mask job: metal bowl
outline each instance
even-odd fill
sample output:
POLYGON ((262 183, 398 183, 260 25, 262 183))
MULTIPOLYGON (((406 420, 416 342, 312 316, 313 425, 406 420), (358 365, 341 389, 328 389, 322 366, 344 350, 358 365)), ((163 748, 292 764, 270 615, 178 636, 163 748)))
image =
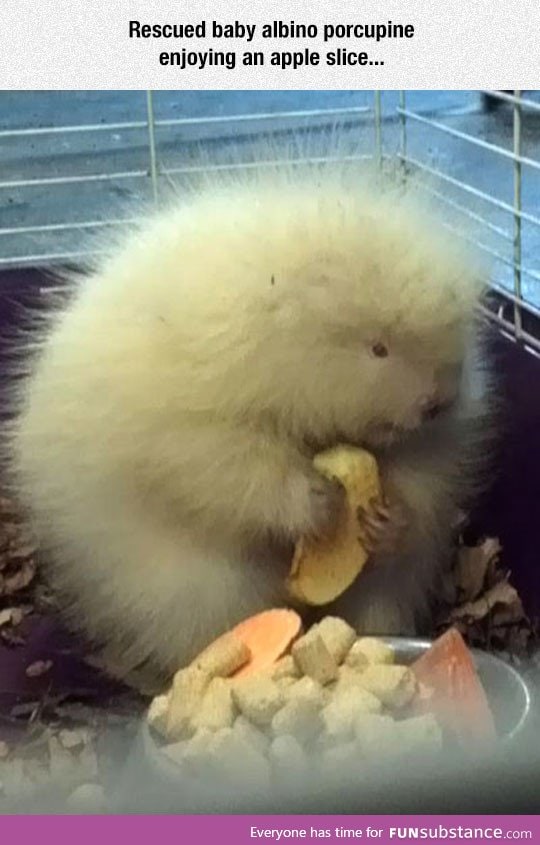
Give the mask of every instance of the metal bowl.
MULTIPOLYGON (((343 782, 316 784, 316 792, 307 782, 299 785, 294 794, 281 795, 273 804, 270 796, 251 794, 247 786, 240 796, 234 797, 224 784, 224 795, 209 785, 186 777, 179 766, 161 750, 161 744, 144 719, 122 774, 115 781, 110 797, 116 812, 164 812, 185 813, 238 812, 283 813, 286 805, 292 813, 320 812, 320 800, 326 800, 326 812, 336 812, 335 807, 349 806, 357 808, 346 812, 357 812, 360 792, 362 812, 371 806, 370 812, 403 812, 403 807, 410 806, 412 812, 440 812, 440 806, 454 806, 453 812, 479 812, 470 804, 471 760, 464 770, 459 760, 455 761, 448 754, 435 764, 434 774, 424 774, 415 766, 389 784, 387 772, 370 771, 369 779, 354 787, 353 797, 350 779, 343 782), (458 791, 453 805, 448 797, 458 791), (318 796, 315 808, 313 795, 318 796)), ((508 761, 513 760, 513 770, 523 779, 519 766, 529 747, 534 748, 536 743, 536 701, 524 675, 495 656, 472 649, 473 658, 493 712, 500 741, 491 761, 486 762, 478 775, 479 781, 493 779, 492 765, 496 767, 496 784, 508 769, 508 761)), ((397 661, 409 665, 428 650, 432 643, 428 640, 400 638, 383 638, 395 649, 397 661)), ((501 795, 496 791, 495 807, 499 806, 501 795)), ((538 771, 536 767, 531 783, 536 783, 538 771)), ((500 812, 490 806, 485 812, 500 812)))
MULTIPOLYGON (((475 664, 489 701, 493 713, 498 735, 503 743, 507 743, 515 739, 521 734, 529 719, 532 707, 532 695, 524 677, 514 668, 495 656, 488 653, 473 649, 472 653, 475 664)), ((161 779, 170 781, 178 778, 180 769, 171 759, 161 752, 160 745, 145 722, 142 728, 141 743, 143 756, 154 775, 161 779)), ((396 662, 405 665, 411 664, 430 648, 432 641, 419 639, 396 637, 380 637, 395 649, 396 662)))

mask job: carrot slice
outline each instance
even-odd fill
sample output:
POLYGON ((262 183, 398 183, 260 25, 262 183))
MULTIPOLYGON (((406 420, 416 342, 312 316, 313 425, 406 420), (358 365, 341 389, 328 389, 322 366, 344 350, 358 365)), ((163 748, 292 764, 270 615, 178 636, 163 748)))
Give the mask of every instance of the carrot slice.
POLYGON ((417 701, 417 708, 434 713, 443 728, 447 729, 460 743, 475 748, 492 746, 496 738, 496 732, 493 717, 486 694, 476 670, 471 654, 460 633, 455 629, 450 629, 433 643, 430 649, 412 665, 412 669, 424 693, 417 701))
POLYGON ((291 644, 301 632, 302 624, 301 618, 295 611, 287 609, 271 609, 248 618, 232 629, 230 633, 241 639, 251 652, 251 660, 233 675, 237 677, 249 674, 269 668, 288 650, 291 644))

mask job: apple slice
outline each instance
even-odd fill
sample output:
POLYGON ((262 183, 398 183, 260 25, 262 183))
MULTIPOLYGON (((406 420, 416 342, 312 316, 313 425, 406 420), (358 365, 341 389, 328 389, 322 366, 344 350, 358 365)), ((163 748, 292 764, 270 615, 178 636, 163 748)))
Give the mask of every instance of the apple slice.
POLYGON ((381 499, 381 489, 377 465, 374 457, 365 450, 348 446, 339 446, 315 456, 314 466, 322 474, 341 483, 346 490, 346 505, 334 537, 316 542, 307 538, 302 538, 297 545, 287 583, 288 591, 292 597, 309 605, 324 605, 334 600, 350 586, 361 572, 368 558, 368 554, 363 545, 362 529, 358 517, 358 510, 368 510, 373 499, 381 499))

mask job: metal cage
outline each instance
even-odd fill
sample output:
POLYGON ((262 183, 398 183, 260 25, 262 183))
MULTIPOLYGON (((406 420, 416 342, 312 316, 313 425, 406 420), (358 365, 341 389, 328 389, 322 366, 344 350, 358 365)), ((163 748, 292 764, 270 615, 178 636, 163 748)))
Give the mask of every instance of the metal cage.
MULTIPOLYGON (((127 195, 159 203, 166 183, 203 169, 194 154, 195 139, 211 145, 220 138, 269 132, 286 134, 292 130, 312 131, 333 122, 346 123, 359 138, 360 155, 372 157, 378 164, 397 163, 405 177, 413 171, 428 176, 425 187, 449 212, 448 225, 477 246, 491 261, 493 296, 483 313, 509 336, 540 354, 540 208, 540 134, 540 104, 531 93, 500 91, 464 92, 464 105, 439 112, 422 108, 422 92, 347 92, 355 104, 332 107, 188 117, 163 115, 162 103, 172 92, 129 92, 138 99, 141 113, 131 120, 123 113, 118 120, 32 127, 0 128, 0 269, 74 264, 88 254, 88 247, 81 248, 81 235, 121 226, 132 221, 119 200, 127 195), (115 144, 120 140, 126 151, 122 157, 115 154, 115 144), (26 153, 17 155, 23 145, 26 153)), ((252 166, 249 162, 230 163, 217 157, 210 166, 220 168, 252 166)))

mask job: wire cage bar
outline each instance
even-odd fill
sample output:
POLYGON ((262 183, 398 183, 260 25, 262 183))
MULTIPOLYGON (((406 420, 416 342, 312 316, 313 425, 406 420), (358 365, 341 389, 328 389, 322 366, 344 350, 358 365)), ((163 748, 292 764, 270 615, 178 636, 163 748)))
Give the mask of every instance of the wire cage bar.
MULTIPOLYGON (((490 261, 493 297, 484 308, 485 315, 519 343, 540 351, 540 102, 534 92, 481 90, 461 93, 463 103, 449 108, 426 108, 420 92, 359 92, 355 104, 328 108, 280 109, 241 113, 172 116, 161 109, 163 92, 142 91, 138 119, 66 122, 32 127, 0 125, 0 269, 75 263, 99 250, 99 232, 134 224, 138 215, 126 212, 125 197, 159 206, 171 183, 208 169, 196 153, 201 143, 212 151, 210 169, 261 167, 266 163, 230 159, 218 152, 240 134, 249 138, 266 133, 280 137, 299 131, 314 134, 339 123, 358 140, 358 152, 346 159, 371 159, 380 167, 396 165, 403 179, 420 176, 420 185, 445 211, 449 228, 473 244, 490 261)), ((297 161, 325 161, 316 151, 305 158, 299 155, 297 161)), ((265 164, 279 162, 279 143, 276 156, 265 164)))
POLYGON ((483 113, 480 99, 477 118, 456 126, 452 119, 422 115, 408 106, 406 92, 401 92, 397 109, 400 120, 399 160, 407 173, 421 173, 428 179, 423 187, 452 215, 448 227, 486 256, 491 266, 491 287, 493 295, 481 310, 485 317, 499 326, 504 333, 534 351, 540 351, 540 271, 538 244, 540 240, 540 124, 539 120, 540 104, 522 91, 505 92, 488 90, 479 92, 492 102, 488 114, 483 113), (445 154, 431 157, 422 143, 421 132, 446 139, 445 154), (510 111, 511 117, 501 112, 503 106, 510 111), (525 135, 525 123, 529 121, 529 132, 525 135), (411 144, 416 129, 416 145, 411 144))

